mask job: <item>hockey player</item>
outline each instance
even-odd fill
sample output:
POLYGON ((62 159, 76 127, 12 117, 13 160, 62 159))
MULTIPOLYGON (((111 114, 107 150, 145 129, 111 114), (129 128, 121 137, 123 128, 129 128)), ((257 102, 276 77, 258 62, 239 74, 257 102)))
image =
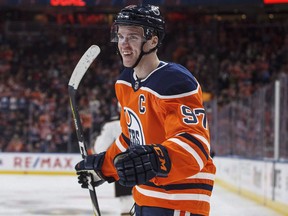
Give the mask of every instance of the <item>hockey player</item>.
POLYGON ((164 37, 164 21, 157 6, 148 5, 144 6, 133 6, 126 7, 120 11, 115 20, 111 30, 112 42, 117 43, 118 50, 125 68, 119 77, 115 84, 116 95, 122 107, 120 121, 122 133, 106 152, 87 156, 85 160, 80 161, 75 167, 81 187, 87 187, 87 173, 91 172, 95 175, 94 184, 96 187, 105 181, 111 182, 116 181, 125 186, 133 186, 133 197, 135 201, 135 208, 136 216, 165 216, 188 215, 192 216, 209 215, 210 207, 210 198, 212 193, 216 169, 210 154, 210 135, 204 107, 202 101, 202 92, 199 83, 187 69, 178 64, 161 61, 157 55, 157 50, 164 37))

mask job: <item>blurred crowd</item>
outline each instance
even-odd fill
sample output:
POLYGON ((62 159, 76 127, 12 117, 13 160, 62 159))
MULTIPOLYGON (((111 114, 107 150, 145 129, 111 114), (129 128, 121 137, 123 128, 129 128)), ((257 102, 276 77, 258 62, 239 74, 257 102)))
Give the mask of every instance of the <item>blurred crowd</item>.
MULTIPOLYGON (((93 44, 99 45, 102 51, 100 55, 92 65, 80 84, 77 93, 77 100, 88 144, 92 145, 95 138, 100 131, 102 125, 117 113, 117 103, 114 93, 114 83, 121 70, 121 61, 117 54, 115 44, 110 44, 110 28, 111 20, 107 19, 96 25, 85 25, 53 21, 31 27, 28 20, 20 22, 11 22, 1 18, 0 26, 0 151, 11 152, 78 152, 74 128, 68 98, 67 85, 72 72, 79 59, 88 47, 93 44)), ((204 92, 209 96, 205 100, 217 99, 219 106, 251 95, 259 88, 273 81, 279 74, 288 72, 288 38, 287 33, 288 23, 284 21, 270 18, 261 19, 242 17, 230 19, 217 16, 205 16, 170 14, 167 18, 167 34, 162 46, 159 50, 160 57, 165 61, 172 61, 182 64, 191 71, 201 84, 204 92)))

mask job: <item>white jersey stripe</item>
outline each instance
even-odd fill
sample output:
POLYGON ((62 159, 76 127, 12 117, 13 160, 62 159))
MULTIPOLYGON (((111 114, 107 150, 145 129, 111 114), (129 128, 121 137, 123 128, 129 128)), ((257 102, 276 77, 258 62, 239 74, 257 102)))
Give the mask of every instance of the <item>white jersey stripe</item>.
POLYGON ((204 164, 200 156, 199 155, 191 146, 184 142, 176 138, 170 138, 169 141, 171 141, 177 144, 183 148, 187 151, 194 157, 198 164, 200 168, 200 170, 202 170, 204 166, 204 164))
POLYGON ((128 86, 132 87, 132 84, 126 81, 122 80, 117 80, 116 83, 117 85, 119 83, 124 84, 128 86))
POLYGON ((197 138, 205 144, 209 150, 210 152, 210 144, 207 139, 206 139, 202 136, 198 134, 192 134, 193 136, 197 138))
POLYGON ((127 151, 126 150, 126 149, 121 143, 119 140, 119 137, 118 137, 115 142, 117 147, 118 147, 121 152, 127 151))
POLYGON ((150 197, 163 199, 168 200, 175 200, 173 201, 180 200, 192 200, 197 201, 210 202, 210 196, 203 194, 187 194, 189 193, 181 194, 171 194, 160 192, 159 192, 152 190, 144 189, 136 185, 135 187, 137 191, 145 196, 150 197))
POLYGON ((174 210, 174 212, 173 216, 180 216, 180 210, 174 210))
POLYGON ((204 173, 202 172, 201 174, 201 172, 197 174, 189 177, 186 179, 205 179, 214 181, 215 179, 215 175, 210 173, 204 173))
MULTIPOLYGON (((174 210, 174 212, 173 216, 180 216, 181 212, 180 210, 174 210)), ((190 216, 190 213, 189 212, 185 212, 185 215, 183 216, 190 216)))

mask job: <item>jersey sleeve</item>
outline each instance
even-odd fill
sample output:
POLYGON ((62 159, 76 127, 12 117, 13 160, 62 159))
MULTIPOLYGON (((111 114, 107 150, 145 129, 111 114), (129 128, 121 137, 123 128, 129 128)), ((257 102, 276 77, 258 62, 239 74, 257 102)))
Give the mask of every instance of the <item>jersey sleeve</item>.
MULTIPOLYGON (((200 85, 197 83, 195 89, 184 94, 170 98, 158 100, 158 107, 161 108, 166 132, 166 139, 162 144, 167 148, 172 164, 171 170, 167 178, 163 178, 157 177, 153 179, 153 183, 157 185, 163 185, 185 179, 198 173, 201 171, 204 172, 207 167, 206 164, 211 163, 210 152, 210 143, 209 130, 206 118, 206 115, 202 100, 202 93, 200 85)), ((175 89, 179 89, 176 83, 175 85, 175 89)), ((185 88, 185 87, 182 82, 181 88, 185 88)))
POLYGON ((128 147, 127 139, 123 133, 121 133, 121 134, 113 143, 107 150, 105 155, 105 159, 102 166, 102 170, 101 170, 105 177, 112 177, 116 180, 120 179, 119 178, 115 167, 113 162, 116 155, 117 155, 122 152, 126 151, 126 150, 128 147))

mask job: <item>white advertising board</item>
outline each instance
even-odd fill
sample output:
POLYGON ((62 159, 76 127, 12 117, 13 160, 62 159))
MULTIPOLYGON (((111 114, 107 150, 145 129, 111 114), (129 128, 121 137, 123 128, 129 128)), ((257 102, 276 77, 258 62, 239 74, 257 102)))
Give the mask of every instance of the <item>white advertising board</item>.
POLYGON ((288 208, 288 163, 283 163, 270 161, 260 160, 251 160, 238 158, 222 157, 216 157, 215 159, 216 169, 217 167, 216 179, 227 184, 235 189, 241 194, 247 194, 248 191, 250 197, 254 197, 263 204, 273 206, 281 206, 277 209, 279 209, 285 213, 288 208))
POLYGON ((43 154, 37 153, 0 153, 0 173, 36 173, 45 172, 49 173, 50 172, 55 173, 59 172, 60 173, 75 173, 74 168, 75 164, 81 160, 81 154, 51 154, 41 153, 43 154))

